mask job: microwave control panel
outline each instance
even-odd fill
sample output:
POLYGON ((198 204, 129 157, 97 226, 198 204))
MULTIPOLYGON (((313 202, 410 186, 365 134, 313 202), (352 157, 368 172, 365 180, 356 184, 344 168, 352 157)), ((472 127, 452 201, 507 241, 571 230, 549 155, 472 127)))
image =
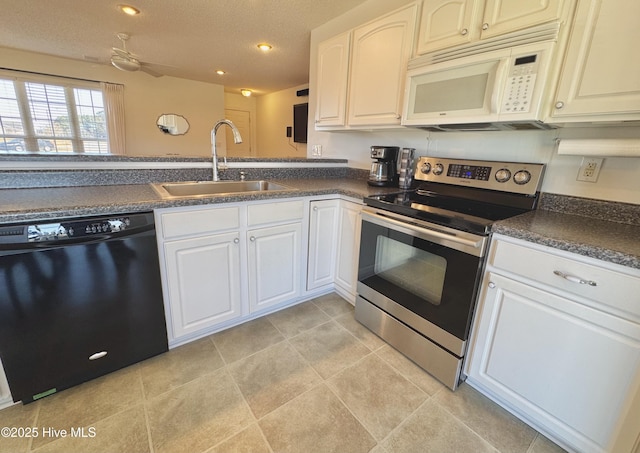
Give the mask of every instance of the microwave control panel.
POLYGON ((535 85, 536 77, 538 70, 540 55, 534 53, 529 55, 519 56, 514 59, 510 69, 502 100, 501 113, 526 113, 530 111, 531 107, 531 102, 535 85))

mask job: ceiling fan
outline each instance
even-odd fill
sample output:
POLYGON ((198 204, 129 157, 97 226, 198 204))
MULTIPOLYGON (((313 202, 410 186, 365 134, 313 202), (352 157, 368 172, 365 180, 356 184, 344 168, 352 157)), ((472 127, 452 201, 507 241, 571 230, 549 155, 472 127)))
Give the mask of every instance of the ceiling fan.
POLYGON ((126 43, 129 39, 130 35, 126 33, 116 33, 117 38, 121 40, 122 44, 122 48, 112 47, 111 64, 118 69, 123 71, 134 72, 140 70, 155 77, 160 77, 164 75, 153 70, 148 66, 151 64, 140 61, 139 58, 127 50, 126 43))

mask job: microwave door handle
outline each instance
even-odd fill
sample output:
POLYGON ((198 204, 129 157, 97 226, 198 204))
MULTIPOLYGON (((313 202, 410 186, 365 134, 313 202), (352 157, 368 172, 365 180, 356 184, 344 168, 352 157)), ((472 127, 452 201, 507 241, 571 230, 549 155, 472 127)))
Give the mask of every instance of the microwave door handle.
POLYGON ((499 100, 505 91, 507 87, 502 86, 502 82, 505 81, 505 72, 508 66, 509 60, 510 59, 507 58, 499 60, 497 70, 496 68, 495 79, 493 85, 494 87, 499 86, 502 88, 499 90, 494 90, 491 96, 490 103, 491 114, 498 114, 498 104, 499 100))

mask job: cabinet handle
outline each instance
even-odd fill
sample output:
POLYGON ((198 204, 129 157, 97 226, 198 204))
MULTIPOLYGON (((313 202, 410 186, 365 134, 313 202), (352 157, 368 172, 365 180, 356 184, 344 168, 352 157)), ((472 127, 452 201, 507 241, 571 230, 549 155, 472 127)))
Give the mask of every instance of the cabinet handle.
POLYGON ((594 287, 598 285, 595 281, 589 280, 585 280, 579 277, 567 274, 557 270, 556 269, 553 273, 558 276, 563 278, 574 283, 577 283, 592 286, 594 287))
POLYGON ((492 289, 496 287, 496 284, 493 282, 489 282, 488 285, 488 287, 492 289))
POLYGON ((240 240, 238 239, 240 238, 236 238, 232 241, 236 244, 238 244, 240 240))
POLYGON ((89 360, 96 360, 104 357, 107 355, 107 351, 102 351, 93 354, 89 356, 89 360))
POLYGON ((313 211, 318 211, 318 207, 316 206, 317 207, 313 207, 313 211))
POLYGON ((256 239, 254 236, 251 236, 250 239, 250 241, 254 242, 256 239))
POLYGON ((556 103, 555 106, 556 109, 562 109, 564 106, 564 102, 560 101, 556 103))
POLYGON ((487 23, 483 23, 482 28, 482 30, 487 30, 489 28, 489 24, 487 23))
POLYGON ((468 30, 469 29, 465 28, 461 30, 460 33, 460 34, 464 36, 468 34, 468 30))

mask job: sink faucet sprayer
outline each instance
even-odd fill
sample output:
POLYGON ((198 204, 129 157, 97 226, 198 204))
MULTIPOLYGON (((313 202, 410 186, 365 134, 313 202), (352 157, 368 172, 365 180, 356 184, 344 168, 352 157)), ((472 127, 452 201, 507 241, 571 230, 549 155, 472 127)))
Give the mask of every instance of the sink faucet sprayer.
POLYGON ((231 128, 233 133, 234 139, 235 144, 239 144, 243 142, 239 131, 232 121, 226 119, 222 119, 217 122, 214 126, 211 132, 212 154, 212 162, 213 172, 212 181, 219 181, 218 168, 218 160, 216 146, 216 134, 219 127, 225 124, 231 128))

